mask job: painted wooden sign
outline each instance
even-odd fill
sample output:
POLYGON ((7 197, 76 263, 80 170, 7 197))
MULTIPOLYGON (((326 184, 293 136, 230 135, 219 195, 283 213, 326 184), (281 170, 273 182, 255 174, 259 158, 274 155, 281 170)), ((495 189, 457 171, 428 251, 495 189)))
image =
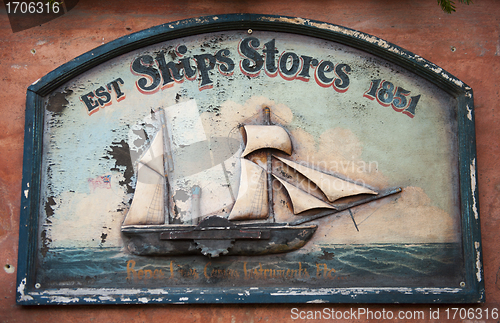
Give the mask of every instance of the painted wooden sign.
POLYGON ((18 284, 19 304, 269 302, 478 302, 484 300, 477 195, 472 90, 437 66, 378 38, 337 26, 305 20, 271 16, 231 15, 180 21, 121 38, 84 55, 48 74, 28 88, 18 284))

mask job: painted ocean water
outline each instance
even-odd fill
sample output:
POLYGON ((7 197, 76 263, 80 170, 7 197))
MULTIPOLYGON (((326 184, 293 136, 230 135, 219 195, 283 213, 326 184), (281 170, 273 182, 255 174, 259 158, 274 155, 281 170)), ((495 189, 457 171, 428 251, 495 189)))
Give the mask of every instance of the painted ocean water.
POLYGON ((231 257, 209 258, 202 256, 170 257, 141 257, 127 254, 120 248, 70 249, 50 249, 44 256, 40 255, 38 261, 37 282, 48 288, 65 287, 123 287, 216 286, 274 286, 335 287, 413 287, 458 287, 464 276, 461 244, 381 244, 359 245, 327 245, 318 252, 305 253, 295 252, 284 254, 253 257, 231 257))

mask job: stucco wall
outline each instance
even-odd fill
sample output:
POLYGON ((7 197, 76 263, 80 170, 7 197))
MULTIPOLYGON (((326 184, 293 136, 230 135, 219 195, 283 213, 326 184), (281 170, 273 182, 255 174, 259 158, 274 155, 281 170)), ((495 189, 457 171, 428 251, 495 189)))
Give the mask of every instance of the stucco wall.
MULTIPOLYGON (((298 16, 337 24, 377 36, 428 59, 465 82, 474 89, 476 119, 477 157, 484 267, 486 290, 486 303, 480 307, 492 309, 500 307, 500 258, 497 235, 500 228, 500 173, 496 168, 500 151, 498 144, 500 139, 499 114, 495 113, 500 95, 500 2, 493 0, 481 0, 469 6, 457 5, 457 13, 446 15, 433 0, 419 1, 404 0, 302 1, 139 1, 87 1, 81 0, 75 8, 61 17, 37 27, 13 33, 4 7, 0 12, 0 75, 2 87, 0 94, 0 152, 0 265, 3 269, 0 273, 0 322, 43 322, 54 320, 73 322, 98 321, 117 322, 140 321, 255 322, 262 321, 291 322, 291 309, 295 307, 302 311, 323 309, 325 305, 245 305, 145 306, 19 307, 15 302, 18 233, 23 147, 24 113, 26 90, 30 84, 67 61, 100 45, 125 35, 167 22, 205 15, 231 13, 253 13, 298 16)), ((437 305, 360 305, 371 310, 423 311, 427 314, 430 307, 436 309, 437 305)), ((328 306, 348 310, 359 305, 328 306)), ((441 305, 442 312, 450 306, 441 305)))

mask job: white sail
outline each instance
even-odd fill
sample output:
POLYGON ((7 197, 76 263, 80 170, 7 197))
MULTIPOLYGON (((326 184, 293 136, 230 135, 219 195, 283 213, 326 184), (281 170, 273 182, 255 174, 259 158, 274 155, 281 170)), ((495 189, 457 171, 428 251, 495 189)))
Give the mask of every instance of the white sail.
POLYGON ((236 185, 238 178, 236 166, 241 152, 239 145, 237 150, 228 152, 228 148, 222 152, 216 149, 223 147, 226 142, 218 143, 219 137, 215 138, 206 133, 199 109, 195 100, 189 100, 165 108, 165 120, 172 157, 172 169, 169 173, 168 184, 172 204, 170 205, 171 223, 177 223, 190 224, 197 221, 191 214, 192 210, 198 208, 201 216, 205 216, 209 214, 228 214, 230 206, 234 203, 234 197, 236 193, 236 185), (193 200, 192 190, 196 185, 202 190, 199 196, 193 200))
POLYGON ((243 157, 258 149, 271 148, 280 150, 290 155, 292 152, 292 146, 290 138, 285 129, 277 125, 246 125, 244 128, 246 136, 246 146, 242 156, 243 157))
POLYGON ((238 194, 236 201, 229 216, 229 220, 245 220, 264 219, 268 217, 268 203, 267 188, 266 173, 263 168, 248 160, 241 158, 241 176, 238 194))
POLYGON ((163 130, 160 129, 153 140, 150 146, 139 161, 137 177, 137 182, 133 201, 125 219, 122 225, 151 224, 163 224, 165 221, 165 177, 163 155, 164 155, 163 130))
POLYGON ((323 192, 331 203, 340 198, 362 194, 371 194, 376 195, 379 193, 360 185, 346 181, 341 179, 301 165, 286 159, 275 156, 280 161, 293 168, 303 175, 319 187, 319 189, 323 192))
POLYGON ((322 208, 336 209, 334 207, 315 197, 302 190, 287 182, 273 175, 277 179, 280 181, 287 191, 290 197, 293 209, 294 214, 298 214, 308 210, 322 208))

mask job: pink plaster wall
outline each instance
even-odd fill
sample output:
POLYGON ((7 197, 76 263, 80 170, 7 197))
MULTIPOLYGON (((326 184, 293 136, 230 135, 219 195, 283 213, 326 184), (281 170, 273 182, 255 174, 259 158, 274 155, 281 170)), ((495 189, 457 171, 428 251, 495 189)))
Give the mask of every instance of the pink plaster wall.
MULTIPOLYGON (((291 321, 291 308, 296 307, 302 310, 322 310, 324 305, 249 305, 117 306, 73 306, 21 307, 15 304, 16 273, 8 273, 4 265, 17 266, 18 233, 23 147, 24 113, 26 89, 30 84, 62 64, 102 44, 128 34, 167 22, 205 15, 232 13, 251 13, 296 16, 333 23, 374 35, 415 53, 440 66, 473 88, 475 97, 478 175, 486 294, 486 303, 480 307, 492 309, 500 307, 500 253, 498 233, 500 229, 500 126, 499 100, 500 96, 500 2, 493 0, 479 0, 469 6, 457 4, 457 13, 449 15, 442 12, 434 0, 353 0, 349 1, 327 0, 289 1, 247 0, 121 1, 80 0, 79 4, 67 14, 43 25, 13 34, 4 7, 0 6, 0 114, 0 273, 0 322, 115 322, 287 322, 291 321)), ((361 305, 372 310, 423 310, 427 313, 431 305, 361 305)), ((330 306, 346 310, 356 305, 330 306)), ((441 305, 441 313, 449 306, 441 305)))

